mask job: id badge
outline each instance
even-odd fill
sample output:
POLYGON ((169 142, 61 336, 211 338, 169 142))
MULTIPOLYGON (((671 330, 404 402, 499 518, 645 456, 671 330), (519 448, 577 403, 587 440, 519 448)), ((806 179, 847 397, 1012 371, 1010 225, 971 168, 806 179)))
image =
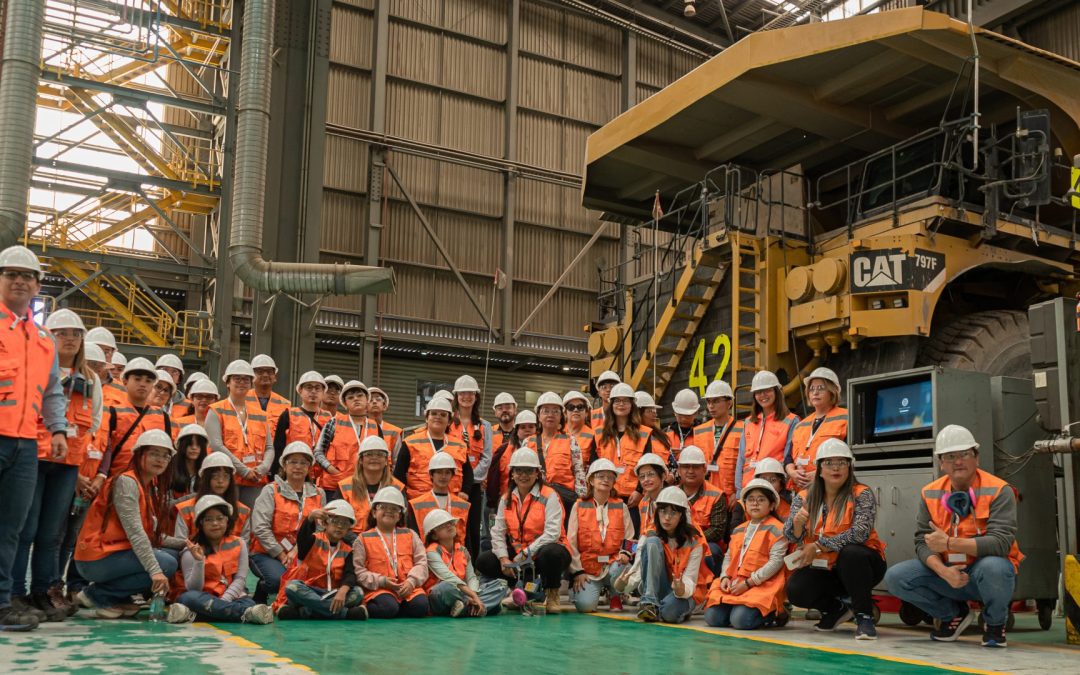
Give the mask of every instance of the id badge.
POLYGON ((527 593, 531 593, 535 592, 536 588, 536 586, 535 582, 527 582, 525 585, 525 590, 527 593))
POLYGON ((255 464, 258 458, 254 455, 247 455, 241 458, 242 463, 247 464, 255 464))
POLYGON ((967 557, 965 554, 957 553, 949 553, 946 561, 950 564, 965 564, 967 561, 967 557))
POLYGON ((610 556, 606 555, 599 555, 596 560, 600 563, 608 563, 610 560, 610 556))
POLYGON ((290 552, 294 546, 290 540, 286 539, 282 539, 279 543, 286 552, 290 552))
POLYGON ((720 470, 717 464, 708 464, 706 468, 707 472, 711 472, 716 473, 720 470))
POLYGON ((825 569, 829 569, 829 564, 828 559, 824 558, 815 558, 811 565, 814 568, 825 569))
POLYGON ((75 426, 68 426, 65 431, 66 438, 74 438, 78 436, 78 428, 75 426))
POLYGON ((799 466, 805 466, 809 465, 809 457, 801 457, 797 459, 796 460, 796 465, 799 466))

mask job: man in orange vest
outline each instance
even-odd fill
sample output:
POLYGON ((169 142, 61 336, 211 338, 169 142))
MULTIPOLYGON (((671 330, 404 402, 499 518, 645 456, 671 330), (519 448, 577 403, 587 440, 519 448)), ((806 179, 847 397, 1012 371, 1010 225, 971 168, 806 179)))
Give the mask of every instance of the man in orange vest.
POLYGON ((30 304, 40 291, 42 274, 39 260, 28 248, 13 246, 0 252, 0 373, 0 520, 0 629, 27 632, 37 627, 38 617, 33 614, 16 610, 11 604, 12 568, 21 530, 31 506, 37 482, 38 465, 38 423, 41 418, 51 437, 49 444, 51 459, 61 462, 66 456, 66 404, 54 341, 46 330, 35 323, 30 304))
POLYGON ((591 411, 590 420, 590 426, 594 429, 600 429, 603 425, 605 414, 610 405, 610 397, 611 389, 617 384, 621 383, 621 379, 615 372, 608 370, 600 374, 596 381, 596 390, 601 402, 600 406, 591 411))
POLYGON ((915 535, 917 559, 901 562, 887 571, 885 581, 891 593, 921 609, 941 624, 930 634, 933 640, 949 642, 957 640, 975 617, 967 604, 974 599, 982 604, 985 621, 982 646, 1006 648, 1005 627, 1015 585, 1016 573, 1023 557, 1016 543, 1017 521, 1015 492, 1005 481, 978 468, 978 444, 969 430, 957 425, 948 425, 939 432, 935 442, 935 452, 943 476, 923 488, 915 535))
POLYGON ((694 444, 706 454, 708 480, 718 486, 733 500, 735 496, 735 475, 743 422, 737 421, 731 413, 734 406, 734 393, 729 384, 721 380, 715 380, 708 385, 705 394, 706 409, 710 417, 708 421, 694 428, 694 444))
POLYGON ((493 426, 493 449, 497 449, 508 442, 514 432, 515 426, 514 422, 517 415, 518 409, 516 401, 512 395, 506 392, 501 392, 495 397, 492 409, 499 423, 493 426))
POLYGON ((255 374, 253 387, 247 397, 248 402, 256 402, 267 418, 274 425, 282 413, 288 410, 291 405, 290 400, 272 391, 278 379, 278 369, 275 362, 269 355, 259 354, 252 359, 251 366, 255 374))
POLYGON ((691 514, 695 525, 702 531, 709 548, 710 555, 703 561, 715 575, 720 573, 725 550, 728 529, 729 509, 726 496, 719 487, 705 480, 707 470, 706 457, 700 448, 692 445, 683 448, 679 459, 680 487, 687 497, 691 514))

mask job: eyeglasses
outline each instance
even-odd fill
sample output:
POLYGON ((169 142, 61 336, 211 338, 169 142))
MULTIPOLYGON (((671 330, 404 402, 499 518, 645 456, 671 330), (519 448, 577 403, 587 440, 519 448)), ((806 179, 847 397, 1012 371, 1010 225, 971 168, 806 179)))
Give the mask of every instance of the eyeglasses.
POLYGON ((835 469, 844 467, 850 464, 849 460, 841 458, 836 458, 832 459, 825 459, 818 463, 822 466, 831 469, 835 469))
POLYGON ((974 451, 969 449, 963 451, 946 453, 939 456, 942 463, 952 463, 970 458, 974 455, 974 451))
POLYGON ((574 404, 565 406, 568 412, 583 412, 588 410, 588 406, 583 404, 574 404))
POLYGON ((630 398, 626 397, 620 397, 612 399, 612 405, 629 405, 633 404, 634 400, 630 398))
POLYGON ((152 459, 167 460, 171 459, 172 455, 170 451, 159 449, 153 449, 145 451, 146 456, 152 459))
POLYGON ((309 460, 305 459, 290 459, 283 462, 286 466, 292 466, 296 467, 303 466, 310 466, 309 460))
POLYGON ((398 506, 385 504, 378 504, 377 509, 389 515, 399 515, 402 513, 402 509, 398 506))
POLYGON ((331 517, 327 519, 327 524, 337 527, 346 528, 351 527, 352 522, 348 519, 344 517, 331 517))
POLYGON ((662 515, 679 515, 683 512, 679 507, 667 505, 660 505, 657 510, 658 513, 662 515))
POLYGON ((643 470, 637 474, 639 480, 651 478, 659 478, 659 476, 656 472, 649 470, 643 470))
POLYGON ((526 476, 530 476, 537 473, 538 470, 536 468, 528 467, 513 467, 511 472, 515 472, 526 476))
POLYGON ((37 280, 37 274, 30 271, 7 269, 2 272, 3 277, 12 281, 16 280, 31 281, 37 280))
POLYGON ((228 518, 224 516, 208 516, 204 518, 203 517, 202 522, 206 524, 215 524, 224 523, 228 522, 228 518))
POLYGON ((154 390, 159 393, 164 393, 171 392, 172 388, 166 385, 155 385, 154 390))
POLYGON ((755 496, 751 497, 748 497, 743 500, 747 505, 754 504, 760 504, 767 503, 770 501, 767 497, 759 496, 755 496))
POLYGON ((613 473, 607 472, 599 472, 593 475, 594 480, 608 482, 612 482, 616 479, 613 473))
POLYGON ((815 385, 808 387, 808 392, 813 393, 820 393, 828 391, 828 387, 824 385, 815 385))

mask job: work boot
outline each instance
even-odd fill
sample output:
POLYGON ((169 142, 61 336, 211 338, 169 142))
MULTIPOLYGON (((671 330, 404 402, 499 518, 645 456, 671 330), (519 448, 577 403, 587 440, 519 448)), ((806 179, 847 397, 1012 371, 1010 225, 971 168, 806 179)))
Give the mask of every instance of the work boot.
POLYGON ((22 614, 28 614, 33 615, 37 620, 39 624, 48 620, 46 613, 32 604, 29 596, 12 596, 11 601, 11 605, 16 611, 22 614))
POLYGON ((247 608, 244 612, 241 618, 241 622, 259 625, 266 625, 272 623, 274 619, 274 615, 272 609, 268 606, 264 604, 257 604, 247 608))
POLYGON ((346 615, 347 620, 365 621, 370 617, 366 606, 361 604, 348 609, 346 615))
POLYGON ((69 616, 65 608, 55 606, 47 593, 35 593, 30 596, 30 601, 32 605, 45 613, 47 622, 62 622, 69 616))
POLYGON ((13 606, 0 608, 0 631, 28 632, 36 629, 39 625, 37 619, 34 615, 17 611, 13 606))
POLYGON ((295 620, 300 618, 300 614, 299 609, 295 606, 287 603, 278 609, 276 615, 277 620, 295 620))
POLYGON ((548 614, 561 612, 561 602, 558 589, 550 589, 545 592, 545 608, 548 614))
POLYGON ((62 608, 69 617, 74 615, 78 610, 77 604, 69 601, 67 596, 64 591, 62 584, 56 584, 47 591, 47 595, 53 606, 62 608))
POLYGON ((839 600, 835 600, 837 606, 833 609, 823 614, 821 620, 813 628, 820 632, 826 632, 833 631, 838 626, 849 620, 853 617, 853 612, 849 605, 839 600))

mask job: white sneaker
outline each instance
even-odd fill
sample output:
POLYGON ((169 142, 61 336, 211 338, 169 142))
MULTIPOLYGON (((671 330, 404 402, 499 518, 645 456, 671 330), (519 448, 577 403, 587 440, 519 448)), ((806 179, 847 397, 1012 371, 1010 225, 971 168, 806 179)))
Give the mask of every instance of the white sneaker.
POLYGON ((75 599, 80 606, 87 609, 96 609, 96 606, 83 589, 77 592, 75 596, 75 599))
POLYGON ((194 621, 196 617, 195 613, 183 604, 179 603, 172 603, 169 607, 166 618, 166 623, 175 624, 189 623, 194 621))
POLYGON ((458 600, 453 605, 450 611, 450 616, 453 618, 457 618, 461 616, 465 609, 465 605, 462 601, 458 600))
POLYGON ((241 622, 259 625, 271 624, 274 620, 274 615, 271 607, 264 604, 258 604, 248 608, 244 612, 241 618, 241 622))
POLYGON ((105 619, 109 620, 122 618, 125 614, 123 610, 117 607, 112 607, 110 608, 97 608, 95 611, 95 617, 98 619, 105 619))

